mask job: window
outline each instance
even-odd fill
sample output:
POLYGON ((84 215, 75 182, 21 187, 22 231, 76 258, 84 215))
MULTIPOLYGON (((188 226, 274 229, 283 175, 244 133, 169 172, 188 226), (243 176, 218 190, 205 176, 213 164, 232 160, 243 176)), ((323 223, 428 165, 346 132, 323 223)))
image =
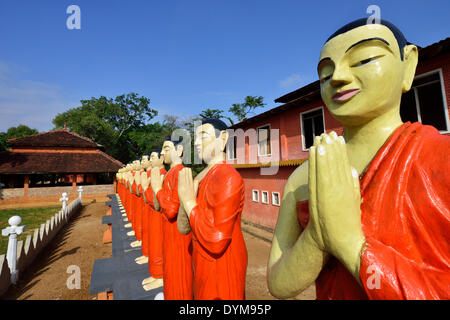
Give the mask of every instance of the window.
POLYGON ((259 202, 259 191, 257 190, 252 190, 252 201, 257 202, 259 202))
POLYGON ((314 137, 321 135, 324 131, 324 125, 323 108, 321 107, 318 109, 301 113, 300 118, 301 116, 302 140, 303 149, 305 150, 309 149, 314 143, 314 137))
POLYGON ((266 156, 271 154, 270 143, 270 125, 266 125, 261 127, 257 128, 258 140, 258 155, 261 156, 266 156))
POLYGON ((402 96, 400 111, 401 117, 404 122, 408 121, 413 122, 421 122, 422 124, 431 125, 440 131, 448 131, 448 114, 447 116, 445 97, 442 90, 442 84, 440 70, 417 76, 413 82, 411 90, 406 93, 402 96))
POLYGON ((269 203, 268 192, 269 191, 262 191, 261 194, 261 202, 265 204, 268 204, 269 203))
POLYGON ((280 196, 278 192, 272 192, 272 205, 279 206, 280 204, 280 196))
POLYGON ((237 136, 232 136, 231 139, 228 140, 226 150, 227 148, 227 153, 229 161, 230 160, 234 160, 236 159, 237 149, 237 136))

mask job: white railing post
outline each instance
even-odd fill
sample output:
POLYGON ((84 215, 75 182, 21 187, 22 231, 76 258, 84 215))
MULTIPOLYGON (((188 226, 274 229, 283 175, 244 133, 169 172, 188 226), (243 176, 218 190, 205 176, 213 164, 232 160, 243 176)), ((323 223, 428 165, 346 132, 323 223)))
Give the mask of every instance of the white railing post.
POLYGON ((23 233, 25 226, 18 226, 22 221, 20 216, 13 216, 7 221, 11 226, 2 230, 2 236, 9 236, 9 239, 7 253, 7 260, 11 275, 11 284, 17 284, 19 270, 16 270, 17 254, 17 236, 23 233))
POLYGON ((81 203, 82 201, 82 197, 83 187, 81 186, 79 186, 77 190, 79 194, 79 197, 81 203))
POLYGON ((62 208, 63 214, 66 220, 67 220, 67 210, 66 206, 67 202, 69 199, 66 192, 63 192, 62 195, 62 197, 58 200, 62 202, 62 208))

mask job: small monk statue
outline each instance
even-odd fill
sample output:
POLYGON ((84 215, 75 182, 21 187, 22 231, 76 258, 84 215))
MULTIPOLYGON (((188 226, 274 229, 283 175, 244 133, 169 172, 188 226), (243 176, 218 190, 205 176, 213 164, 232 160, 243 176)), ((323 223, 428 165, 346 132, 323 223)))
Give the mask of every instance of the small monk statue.
POLYGON ((383 20, 376 24, 366 24, 366 19, 361 19, 346 25, 337 31, 325 42, 319 58, 318 71, 322 98, 332 116, 344 125, 344 137, 332 132, 316 137, 309 154, 309 160, 294 171, 286 182, 270 255, 268 270, 269 291, 276 297, 285 298, 296 296, 315 281, 317 299, 450 299, 450 200, 448 191, 450 187, 450 137, 440 134, 434 127, 415 123, 402 123, 399 112, 402 94, 411 88, 418 59, 418 47, 408 44, 400 30, 390 23, 383 20), (300 216, 310 216, 304 230, 297 218, 297 206, 300 216))
POLYGON ((136 178, 141 204, 141 209, 140 218, 136 219, 138 220, 137 225, 141 225, 136 228, 140 228, 142 245, 141 249, 143 255, 135 259, 136 263, 143 264, 148 262, 148 232, 147 228, 148 224, 148 215, 149 205, 145 199, 145 195, 144 193, 148 186, 149 180, 147 177, 147 169, 149 173, 151 169, 151 163, 149 159, 148 155, 143 155, 141 161, 141 170, 138 178, 136 178))
POLYGON ((219 119, 207 119, 202 121, 202 125, 195 129, 195 145, 200 157, 207 165, 193 180, 191 168, 184 168, 179 173, 178 193, 192 231, 194 282, 194 300, 211 300, 221 299, 232 300, 245 299, 245 283, 248 255, 241 228, 241 214, 244 203, 244 184, 242 178, 235 168, 224 162, 225 158, 224 150, 228 140, 227 125, 219 119))
POLYGON ((140 175, 141 167, 140 160, 134 160, 132 163, 132 167, 130 179, 131 179, 130 183, 131 185, 130 189, 131 193, 131 226, 135 234, 137 240, 130 244, 133 248, 141 246, 142 241, 138 237, 138 223, 137 223, 140 212, 139 190, 138 189, 137 181, 139 181, 139 178, 136 178, 136 175, 140 175))
POLYGON ((178 190, 178 172, 184 168, 182 162, 183 146, 181 141, 175 141, 167 140, 163 143, 162 154, 165 164, 169 165, 170 169, 162 181, 161 172, 159 168, 153 168, 151 172, 151 186, 161 210, 163 221, 163 270, 164 292, 164 299, 169 300, 192 300, 193 296, 192 287, 192 256, 191 234, 182 234, 178 231, 177 218, 179 211, 184 209, 180 205, 178 190))
POLYGON ((148 253, 148 261, 150 277, 144 279, 142 283, 144 290, 148 291, 163 286, 163 232, 162 228, 163 218, 159 212, 160 208, 150 184, 151 170, 153 168, 160 169, 161 179, 164 180, 163 178, 167 173, 163 165, 163 158, 159 150, 151 151, 150 158, 150 166, 147 170, 146 175, 147 179, 142 178, 142 183, 144 191, 144 199, 147 204, 147 213, 148 219, 146 228, 144 228, 143 246, 144 248, 144 242, 147 241, 148 253))
POLYGON ((137 198, 136 211, 136 216, 134 222, 135 223, 136 237, 138 240, 142 242, 143 230, 143 225, 142 221, 143 217, 144 201, 143 196, 143 192, 141 184, 141 177, 145 172, 146 166, 150 166, 148 156, 144 155, 139 162, 136 173, 134 177, 136 185, 136 190, 137 190, 136 194, 137 198))

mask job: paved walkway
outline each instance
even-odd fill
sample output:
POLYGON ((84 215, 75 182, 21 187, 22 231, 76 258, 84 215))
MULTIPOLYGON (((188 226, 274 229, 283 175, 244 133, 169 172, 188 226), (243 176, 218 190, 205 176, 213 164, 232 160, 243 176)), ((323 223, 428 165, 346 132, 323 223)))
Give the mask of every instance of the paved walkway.
MULTIPOLYGON (((102 225, 101 218, 108 210, 103 201, 102 203, 93 203, 86 205, 78 215, 73 217, 54 239, 50 245, 42 252, 28 269, 20 277, 20 281, 16 287, 12 287, 1 299, 34 300, 53 300, 57 299, 66 300, 89 300, 96 299, 96 295, 89 295, 89 286, 94 260, 111 257, 112 253, 111 244, 102 244, 103 232, 107 229, 107 225, 102 225), (69 290, 66 283, 71 274, 67 273, 68 266, 79 266, 81 274, 81 288, 69 290)), ((268 236, 265 232, 258 234, 258 229, 252 228, 249 233, 244 232, 249 257, 246 282, 246 298, 258 300, 274 299, 268 291, 266 281, 266 269, 270 248, 270 242, 262 240, 268 236)), ((315 299, 315 294, 313 286, 297 297, 297 299, 315 299)))

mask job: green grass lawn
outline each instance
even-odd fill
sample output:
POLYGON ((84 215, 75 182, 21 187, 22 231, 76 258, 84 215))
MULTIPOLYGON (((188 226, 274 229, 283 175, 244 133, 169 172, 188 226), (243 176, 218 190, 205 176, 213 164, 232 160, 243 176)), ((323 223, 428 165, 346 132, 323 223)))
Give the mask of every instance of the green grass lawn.
MULTIPOLYGON (((0 210, 0 229, 3 229, 9 226, 8 219, 12 216, 17 215, 21 217, 22 221, 20 225, 25 225, 26 229, 24 233, 18 237, 18 240, 25 240, 28 234, 33 234, 35 228, 39 228, 42 223, 44 223, 61 209, 61 206, 55 206, 51 207, 36 208, 18 209, 12 209, 0 210)), ((7 250, 8 242, 8 237, 2 236, 0 238, 0 254, 6 254, 7 250)))

